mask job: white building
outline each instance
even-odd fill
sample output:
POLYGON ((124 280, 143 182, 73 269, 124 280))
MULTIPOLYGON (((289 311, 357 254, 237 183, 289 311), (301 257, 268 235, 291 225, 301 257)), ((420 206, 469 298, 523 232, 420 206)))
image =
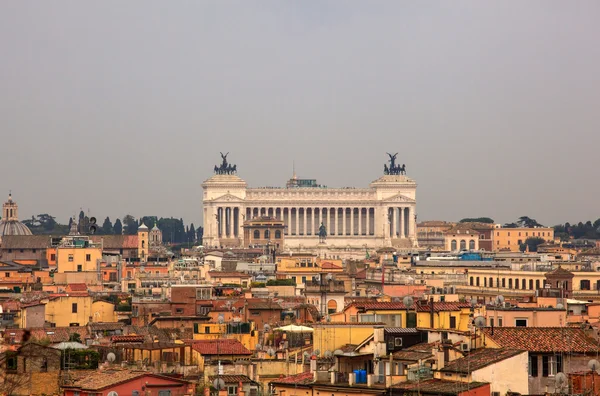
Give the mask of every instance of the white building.
MULTIPOLYGON (((226 246, 246 246, 242 226, 244 221, 259 216, 269 216, 283 220, 286 227, 284 249, 292 251, 332 249, 361 250, 390 246, 408 249, 416 246, 416 182, 403 174, 387 174, 370 183, 369 188, 330 188, 318 186, 314 180, 299 180, 295 177, 283 188, 250 188, 244 180, 234 174, 228 174, 220 169, 232 169, 225 159, 221 168, 214 167, 216 174, 203 183, 203 207, 204 229, 203 245, 207 247, 226 246), (320 244, 319 231, 321 224, 325 227, 327 235, 325 241, 320 244)), ((391 164, 389 169, 398 169, 391 164)))

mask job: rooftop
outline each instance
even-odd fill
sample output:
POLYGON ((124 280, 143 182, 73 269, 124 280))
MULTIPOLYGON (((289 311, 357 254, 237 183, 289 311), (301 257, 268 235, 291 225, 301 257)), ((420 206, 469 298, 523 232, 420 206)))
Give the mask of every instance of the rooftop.
POLYGON ((593 339, 587 336, 586 332, 582 328, 562 327, 496 327, 483 329, 485 336, 501 347, 537 352, 593 353, 597 353, 599 349, 598 343, 593 339))
POLYGON ((487 383, 481 382, 460 382, 437 379, 430 379, 430 380, 415 382, 404 382, 393 386, 392 388, 408 391, 414 391, 422 393, 441 395, 448 396, 458 395, 466 391, 475 389, 487 385, 487 383))
POLYGON ((220 339, 218 340, 202 340, 194 341, 192 345, 193 349, 203 355, 251 355, 252 353, 242 344, 239 341, 231 339, 220 339))
POLYGON ((286 377, 282 377, 271 382, 271 383, 288 384, 295 384, 300 385, 305 384, 309 384, 314 382, 314 374, 311 372, 306 372, 294 375, 286 377))
POLYGON ((498 348, 481 348, 473 351, 466 356, 447 363, 441 371, 461 373, 470 373, 506 359, 525 353, 525 351, 510 349, 498 348))

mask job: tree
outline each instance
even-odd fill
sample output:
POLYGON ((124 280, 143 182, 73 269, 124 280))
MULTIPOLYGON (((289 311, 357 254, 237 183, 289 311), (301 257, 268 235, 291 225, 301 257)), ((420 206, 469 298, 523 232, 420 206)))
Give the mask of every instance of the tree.
POLYGON ((514 223, 507 223, 503 225, 503 228, 518 228, 518 224, 517 224, 513 222, 514 223))
POLYGON ((137 234, 138 224, 136 220, 133 216, 128 214, 123 219, 123 224, 125 228, 125 234, 128 235, 133 235, 137 234))
POLYGON ((516 223, 521 227, 530 228, 539 227, 543 227, 543 225, 539 223, 534 219, 529 218, 531 217, 525 216, 521 216, 516 223))
POLYGON ((481 217, 477 218, 465 218, 459 221, 459 223, 477 222, 482 223, 492 224, 495 223, 494 220, 488 217, 481 217))
POLYGON ((196 238, 196 231, 193 223, 191 223, 188 233, 188 238, 190 242, 195 242, 196 238))
POLYGON ((102 226, 101 229, 102 234, 107 235, 109 235, 113 233, 113 225, 108 216, 107 216, 104 221, 102 226))
POLYGON ((197 235, 197 242, 198 240, 201 244, 202 243, 203 237, 203 227, 199 226, 196 231, 197 235))
POLYGON ((121 235, 123 231, 123 227, 120 219, 118 218, 117 218, 114 224, 113 229, 113 233, 117 235, 121 235))
POLYGON ((545 243, 545 239, 538 237, 530 237, 525 240, 525 242, 520 245, 520 250, 524 252, 524 251, 528 250, 530 252, 537 252, 538 246, 541 244, 545 243))

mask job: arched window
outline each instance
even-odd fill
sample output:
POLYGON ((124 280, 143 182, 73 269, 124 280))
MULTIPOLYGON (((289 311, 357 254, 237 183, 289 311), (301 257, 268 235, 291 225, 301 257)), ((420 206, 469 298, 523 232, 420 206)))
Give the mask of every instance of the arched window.
POLYGON ((475 250, 475 240, 470 240, 469 243, 469 249, 471 250, 475 250))
POLYGON ((487 278, 486 277, 482 278, 484 279, 484 287, 487 287, 487 278))
POLYGON ((472 275, 470 278, 470 286, 473 286, 474 284, 474 279, 472 275))
POLYGON ((512 278, 509 278, 508 281, 508 288, 511 289, 512 289, 512 285, 513 283, 512 278))
POLYGON ((489 286, 492 287, 493 287, 493 279, 491 276, 489 279, 489 286))
POLYGON ((533 279, 530 279, 529 282, 529 289, 532 290, 533 290, 533 286, 534 282, 533 284, 533 279))
POLYGON ((540 289, 540 280, 538 280, 540 279, 536 280, 535 285, 536 283, 536 289, 540 289))
POLYGON ((504 278, 502 278, 502 288, 506 288, 506 279, 504 278))
POLYGON ((264 239, 269 239, 270 237, 270 232, 269 230, 265 230, 264 233, 264 239))
POLYGON ((275 233, 275 239, 281 239, 281 232, 280 230, 276 230, 275 233))
POLYGON ((515 278, 515 289, 519 289, 519 279, 517 278, 515 278))
POLYGON ((525 290, 527 288, 526 279, 522 279, 522 284, 521 288, 525 290))
POLYGON ((457 242, 456 240, 452 240, 451 243, 451 249, 452 251, 456 251, 457 249, 457 242))
POLYGON ((334 300, 329 300, 327 304, 328 314, 331 314, 337 312, 337 302, 334 300))
POLYGON ((591 286, 590 281, 585 279, 580 281, 580 290, 590 290, 591 286))
POLYGON ((255 230, 253 234, 254 239, 260 239, 260 232, 259 230, 255 230))
POLYGON ((478 276, 476 279, 476 286, 480 286, 480 279, 478 276))
POLYGON ((460 243, 460 250, 465 250, 466 248, 466 242, 465 240, 461 240, 460 243))
POLYGON ((142 249, 146 248, 145 247, 145 240, 142 240, 141 246, 142 244, 142 249))

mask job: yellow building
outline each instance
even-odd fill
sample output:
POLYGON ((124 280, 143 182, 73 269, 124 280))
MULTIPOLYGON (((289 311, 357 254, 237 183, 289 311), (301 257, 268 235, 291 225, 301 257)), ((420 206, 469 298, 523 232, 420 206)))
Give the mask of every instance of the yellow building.
POLYGON ((146 261, 148 256, 149 234, 149 230, 147 226, 142 222, 137 231, 138 241, 138 256, 142 262, 146 261))
POLYGON ((51 296, 45 306, 45 320, 50 323, 55 327, 61 327, 84 326, 90 322, 116 322, 116 316, 113 304, 105 301, 93 301, 93 297, 85 293, 70 293, 68 294, 59 294, 51 296))
POLYGON ((199 322, 194 324, 193 340, 207 340, 230 339, 239 341, 243 346, 249 350, 255 350, 256 345, 259 343, 258 331, 255 330, 254 322, 245 323, 243 322, 233 322, 220 324, 216 323, 211 323, 199 322))
POLYGON ((372 323, 338 323, 330 322, 328 323, 321 323, 313 325, 314 330, 313 335, 313 342, 314 350, 319 350, 323 353, 326 351, 334 352, 335 350, 340 349, 345 345, 349 344, 354 345, 358 345, 373 334, 374 330, 372 323))
POLYGON ((58 273, 73 272, 96 272, 98 269, 98 264, 102 257, 102 245, 91 241, 87 236, 73 236, 63 238, 56 250, 56 255, 57 269, 58 273))
POLYGON ((277 272, 278 278, 291 279, 298 285, 313 281, 317 281, 321 275, 343 273, 342 259, 322 259, 313 255, 295 255, 288 257, 278 257, 277 268, 277 272))
POLYGON ((520 245, 524 243, 529 238, 540 238, 548 242, 554 241, 554 229, 549 227, 531 228, 503 228, 497 225, 492 232, 492 243, 494 251, 501 251, 501 250, 517 252, 520 250, 520 245))

